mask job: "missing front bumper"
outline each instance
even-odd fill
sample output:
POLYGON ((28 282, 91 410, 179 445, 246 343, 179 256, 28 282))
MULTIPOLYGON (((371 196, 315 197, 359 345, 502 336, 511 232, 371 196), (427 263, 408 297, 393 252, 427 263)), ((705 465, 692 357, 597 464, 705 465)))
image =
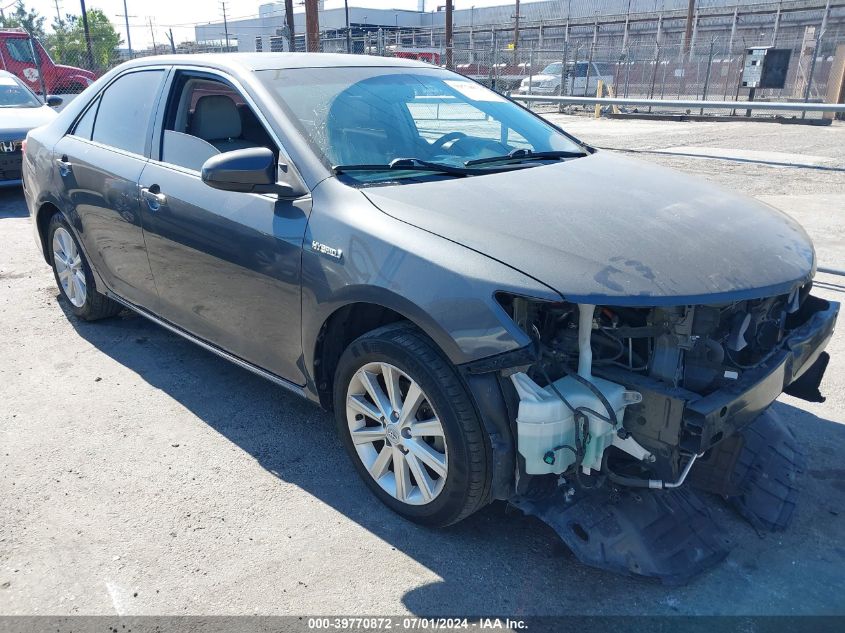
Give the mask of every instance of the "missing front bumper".
POLYGON ((628 408, 625 425, 636 441, 658 458, 653 467, 657 476, 669 480, 676 479, 680 471, 683 454, 701 454, 746 427, 756 419, 785 391, 794 396, 812 400, 821 398, 818 389, 827 364, 827 355, 822 351, 833 334, 840 304, 809 296, 802 307, 801 321, 784 340, 779 351, 758 367, 744 372, 740 379, 728 386, 703 397, 682 387, 674 388, 652 378, 613 368, 602 369, 601 376, 642 393, 642 402, 628 408))

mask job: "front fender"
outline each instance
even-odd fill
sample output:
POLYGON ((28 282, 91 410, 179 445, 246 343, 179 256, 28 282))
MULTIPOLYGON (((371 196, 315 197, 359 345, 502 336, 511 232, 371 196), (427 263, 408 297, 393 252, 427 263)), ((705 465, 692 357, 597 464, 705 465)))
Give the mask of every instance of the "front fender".
POLYGON ((305 236, 302 263, 303 346, 307 370, 313 369, 317 337, 325 321, 340 307, 358 302, 379 305, 393 310, 413 322, 431 337, 453 364, 459 365, 526 346, 530 341, 526 334, 514 324, 496 300, 495 292, 502 291, 555 301, 563 300, 558 293, 530 277, 480 253, 390 217, 379 210, 358 191, 331 178, 323 182, 313 191, 314 205, 305 236), (336 252, 333 257, 322 246, 336 252))

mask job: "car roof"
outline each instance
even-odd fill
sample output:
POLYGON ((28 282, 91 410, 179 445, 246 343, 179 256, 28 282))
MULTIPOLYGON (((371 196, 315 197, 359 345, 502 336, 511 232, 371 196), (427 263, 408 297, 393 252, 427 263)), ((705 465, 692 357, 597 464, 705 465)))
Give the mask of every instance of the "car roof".
POLYGON ((396 67, 419 68, 435 68, 437 67, 422 61, 399 58, 364 55, 317 53, 208 53, 198 54, 149 56, 128 62, 124 66, 138 66, 168 64, 188 64, 247 71, 305 68, 361 67, 396 67))

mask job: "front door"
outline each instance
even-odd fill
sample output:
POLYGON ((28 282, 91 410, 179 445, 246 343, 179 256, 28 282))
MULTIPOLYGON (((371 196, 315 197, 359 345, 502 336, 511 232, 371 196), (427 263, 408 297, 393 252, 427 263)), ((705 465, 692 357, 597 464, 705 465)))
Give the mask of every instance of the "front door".
POLYGON ((201 181, 200 169, 206 158, 224 151, 259 146, 270 147, 278 156, 279 148, 234 86, 204 74, 178 73, 174 76, 167 105, 161 117, 161 147, 144 169, 140 181, 143 197, 142 212, 149 258, 160 299, 160 315, 198 337, 249 362, 297 384, 306 382, 298 363, 302 352, 301 341, 300 271, 302 243, 311 203, 309 197, 292 203, 270 195, 229 192, 213 189, 201 181))
POLYGON ((145 165, 153 115, 165 76, 165 69, 154 69, 124 74, 114 81, 93 101, 68 134, 54 146, 56 180, 71 222, 75 227, 86 255, 109 289, 132 303, 151 309, 157 308, 157 296, 146 252, 143 234, 138 180, 145 165))

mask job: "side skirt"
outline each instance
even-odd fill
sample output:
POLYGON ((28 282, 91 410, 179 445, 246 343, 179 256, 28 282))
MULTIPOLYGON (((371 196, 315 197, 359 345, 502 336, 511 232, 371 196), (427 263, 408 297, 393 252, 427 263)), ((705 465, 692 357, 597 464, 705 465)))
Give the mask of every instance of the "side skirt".
POLYGON ((275 374, 271 373, 210 343, 193 335, 186 331, 146 310, 127 301, 110 291, 107 291, 107 295, 116 302, 158 325, 180 336, 214 354, 231 362, 236 365, 272 382, 301 397, 308 399, 308 394, 304 388, 275 374))

